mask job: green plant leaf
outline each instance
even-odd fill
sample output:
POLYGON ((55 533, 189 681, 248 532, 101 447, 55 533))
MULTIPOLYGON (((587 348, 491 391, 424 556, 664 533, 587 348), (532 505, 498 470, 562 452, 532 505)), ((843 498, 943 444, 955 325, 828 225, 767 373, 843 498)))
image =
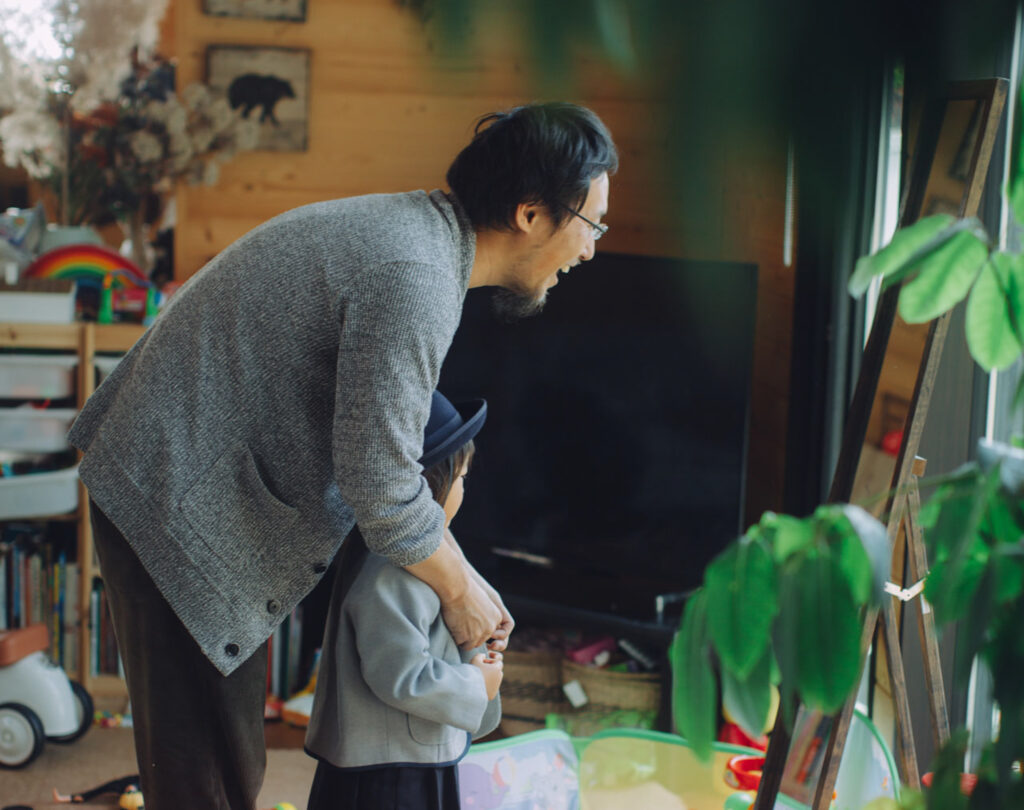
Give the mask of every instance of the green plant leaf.
POLYGON ((781 563, 791 555, 807 547, 812 543, 814 535, 813 525, 810 521, 772 512, 766 512, 762 517, 760 523, 765 540, 772 549, 773 555, 776 561, 781 563))
POLYGON ((620 69, 631 72, 636 70, 638 61, 631 34, 632 30, 627 5, 616 0, 594 0, 595 26, 605 53, 620 69))
POLYGON ((986 512, 990 494, 998 485, 998 469, 985 475, 974 465, 965 465, 957 474, 933 494, 921 511, 921 524, 928 529, 926 537, 933 548, 929 553, 935 561, 962 553, 967 544, 975 535, 986 512))
POLYGON ((1012 403, 1012 410, 1020 410, 1024 405, 1024 375, 1021 375, 1016 387, 1012 403))
MULTIPOLYGON (((989 639, 988 629, 993 615, 996 573, 995 567, 986 554, 981 573, 970 599, 965 601, 954 653, 954 677, 958 682, 967 683, 975 656, 984 648, 989 639)), ((936 619, 941 621, 941 617, 936 610, 936 619)), ((967 577, 974 575, 968 572, 967 577)), ((969 584, 965 579, 965 587, 969 584)))
POLYGON ((704 578, 708 609, 708 626, 711 639, 725 669, 731 670, 740 681, 748 677, 768 646, 771 626, 777 611, 776 574, 774 563, 763 543, 745 538, 721 554, 707 567, 704 578))
POLYGON ((875 276, 885 277, 911 267, 951 238, 954 233, 950 230, 955 218, 944 213, 922 219, 910 226, 897 231, 888 245, 877 252, 860 258, 848 283, 848 290, 852 296, 858 297, 866 291, 875 276))
POLYGON ((995 573, 994 582, 994 591, 993 596, 997 604, 1014 601, 1024 593, 1024 568, 1019 558, 1007 558, 998 554, 992 556, 993 562, 992 567, 995 573))
POLYGON ((926 578, 925 595, 935 612, 936 622, 945 623, 960 619, 967 613, 975 599, 990 598, 991 593, 977 594, 989 560, 989 548, 979 537, 973 536, 969 543, 958 547, 954 553, 939 556, 926 578))
MULTIPOLYGON (((989 500, 984 518, 981 525, 981 532, 987 543, 994 548, 1002 548, 1011 547, 1019 550, 1024 535, 1024 510, 1018 497, 1009 493, 1003 485, 989 500)), ((1000 482, 1005 485, 1004 476, 1005 470, 1000 466, 1000 482)))
POLYGON ((862 810, 901 810, 901 803, 890 797, 880 797, 873 800, 863 807, 862 810))
POLYGON ((1005 443, 982 438, 977 442, 977 451, 978 463, 983 470, 987 471, 998 465, 1001 485, 1004 491, 1013 498, 1018 512, 1024 497, 1024 449, 1005 443))
POLYGON ((707 594, 702 588, 690 597, 684 609, 680 630, 675 637, 669 651, 673 676, 673 715, 680 734, 687 739, 697 756, 706 762, 710 758, 717 714, 717 687, 710 654, 711 650, 707 624, 707 594))
POLYGON ((935 756, 932 786, 928 793, 928 810, 967 810, 967 797, 960 792, 960 779, 968 737, 966 731, 961 730, 955 732, 935 756))
POLYGON ((755 739, 763 733, 771 703, 771 679, 774 657, 770 648, 766 648, 761 658, 755 665, 746 678, 739 678, 726 667, 722 667, 723 706, 733 720, 750 736, 755 739))
POLYGON ((861 656, 860 644, 861 628, 860 615, 838 562, 829 553, 817 552, 807 556, 800 567, 797 578, 800 622, 799 628, 798 681, 800 695, 806 704, 830 714, 838 710, 856 686, 859 677, 861 656))
POLYGON ((899 299, 899 313, 909 323, 925 323, 952 308, 964 298, 988 257, 987 243, 972 231, 965 230, 957 233, 946 243, 928 255, 917 267, 917 273, 914 278, 904 283, 899 299))
POLYGON ((800 581, 799 574, 804 559, 793 557, 785 563, 779 574, 779 611, 772 629, 772 637, 776 664, 779 671, 780 708, 785 726, 792 733, 795 719, 796 699, 800 667, 799 651, 801 622, 800 581))
POLYGON ((1022 86, 1016 104, 1012 137, 1011 162, 1008 182, 1006 191, 1007 197, 1018 223, 1024 224, 1024 137, 1022 131, 1021 115, 1024 114, 1024 86, 1022 86))
POLYGON ((843 536, 837 549, 837 556, 839 567, 845 576, 852 596, 856 604, 863 605, 868 602, 872 594, 872 571, 870 561, 858 537, 852 532, 843 536))
MULTIPOLYGON (((840 507, 844 516, 857 536, 870 564, 870 587, 869 598, 874 603, 879 603, 883 597, 885 584, 889 577, 891 569, 891 546, 886 528, 879 520, 862 508, 854 505, 845 504, 840 507)), ((862 603, 868 600, 857 600, 862 603)))
POLYGON ((1019 332, 1024 306, 1021 295, 1024 290, 1024 257, 995 253, 984 265, 970 293, 966 311, 966 338, 972 357, 987 371, 1005 368, 1020 356, 1022 348, 1019 332))

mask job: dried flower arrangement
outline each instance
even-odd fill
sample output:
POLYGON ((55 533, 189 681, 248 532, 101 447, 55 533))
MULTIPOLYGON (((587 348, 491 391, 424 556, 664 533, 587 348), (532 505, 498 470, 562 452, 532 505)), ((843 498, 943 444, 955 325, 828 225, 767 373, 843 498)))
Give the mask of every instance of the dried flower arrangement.
POLYGON ((221 95, 200 84, 189 85, 179 97, 174 91, 173 67, 163 60, 147 65, 137 62, 115 98, 86 113, 73 112, 69 120, 69 162, 52 159, 65 153, 60 147, 64 133, 53 116, 11 114, 0 120, 0 138, 5 146, 5 159, 18 162, 30 173, 60 193, 67 172, 67 224, 104 224, 113 220, 127 221, 137 214, 145 218, 145 209, 152 206, 151 194, 160 199, 170 192, 177 181, 212 184, 218 180, 220 165, 256 143, 257 125, 241 118, 221 95))
POLYGON ((178 96, 174 90, 174 69, 169 62, 151 57, 167 0, 39 0, 31 5, 21 0, 0 0, 0 135, 6 163, 23 168, 58 194, 63 224, 101 225, 117 220, 130 229, 136 262, 144 267, 142 225, 153 220, 176 182, 215 184, 222 163, 256 143, 256 123, 242 120, 225 99, 204 85, 192 84, 178 96))

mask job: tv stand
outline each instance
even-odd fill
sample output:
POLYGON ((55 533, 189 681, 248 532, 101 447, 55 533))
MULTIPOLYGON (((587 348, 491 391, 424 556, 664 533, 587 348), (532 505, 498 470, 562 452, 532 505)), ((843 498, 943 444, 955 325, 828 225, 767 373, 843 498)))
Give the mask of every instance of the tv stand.
POLYGON ((623 637, 648 643, 665 651, 678 627, 678 619, 669 620, 664 623, 646 622, 626 618, 613 614, 577 608, 551 601, 511 594, 502 594, 503 600, 518 624, 536 626, 557 626, 578 628, 584 631, 623 637))

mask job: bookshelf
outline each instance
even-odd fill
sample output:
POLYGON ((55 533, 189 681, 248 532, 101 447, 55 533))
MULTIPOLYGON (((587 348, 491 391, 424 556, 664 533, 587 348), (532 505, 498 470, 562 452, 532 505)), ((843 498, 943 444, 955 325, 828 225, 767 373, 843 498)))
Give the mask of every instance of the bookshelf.
MULTIPOLYGON (((127 351, 144 333, 146 327, 136 324, 100 324, 83 322, 64 324, 0 323, 0 348, 61 350, 77 354, 76 406, 80 409, 95 389, 95 357, 97 353, 121 353, 127 351)), ((87 492, 79 481, 79 503, 76 511, 68 515, 55 515, 50 518, 33 518, 33 521, 73 521, 76 525, 76 552, 79 569, 78 608, 78 670, 69 674, 81 682, 94 698, 119 698, 127 695, 124 681, 116 675, 92 675, 90 665, 94 628, 91 623, 91 582, 99 573, 95 563, 87 492)))

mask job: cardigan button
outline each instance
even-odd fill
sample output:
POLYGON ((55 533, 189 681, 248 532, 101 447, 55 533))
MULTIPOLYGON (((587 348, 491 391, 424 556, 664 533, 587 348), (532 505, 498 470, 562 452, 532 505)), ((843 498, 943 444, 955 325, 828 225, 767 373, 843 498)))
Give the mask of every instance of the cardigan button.
POLYGON ((225 646, 224 650, 227 655, 233 657, 237 656, 239 654, 240 650, 239 646, 234 643, 230 643, 225 646))
POLYGON ((328 566, 326 563, 322 562, 314 563, 313 570, 316 574, 322 574, 327 571, 328 566))
POLYGON ((266 603, 266 608, 267 612, 271 614, 275 614, 279 612, 281 607, 279 601, 272 599, 266 603))

